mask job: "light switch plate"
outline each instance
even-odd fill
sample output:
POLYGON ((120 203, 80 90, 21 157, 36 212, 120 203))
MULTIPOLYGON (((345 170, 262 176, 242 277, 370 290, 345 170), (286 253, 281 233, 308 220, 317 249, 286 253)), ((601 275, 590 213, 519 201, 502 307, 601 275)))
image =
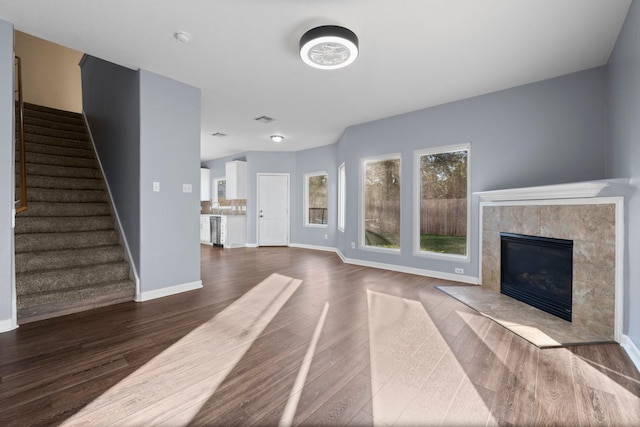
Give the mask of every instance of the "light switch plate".
POLYGON ((155 192, 159 192, 160 190, 160 183, 158 182, 153 182, 153 191, 155 192))

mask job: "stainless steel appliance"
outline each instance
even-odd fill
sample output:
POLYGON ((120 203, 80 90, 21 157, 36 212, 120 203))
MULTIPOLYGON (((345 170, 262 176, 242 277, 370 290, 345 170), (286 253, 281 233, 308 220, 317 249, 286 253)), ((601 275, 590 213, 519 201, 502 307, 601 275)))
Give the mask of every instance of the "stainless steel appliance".
POLYGON ((222 246, 221 229, 222 218, 219 216, 210 216, 211 240, 213 246, 222 246))

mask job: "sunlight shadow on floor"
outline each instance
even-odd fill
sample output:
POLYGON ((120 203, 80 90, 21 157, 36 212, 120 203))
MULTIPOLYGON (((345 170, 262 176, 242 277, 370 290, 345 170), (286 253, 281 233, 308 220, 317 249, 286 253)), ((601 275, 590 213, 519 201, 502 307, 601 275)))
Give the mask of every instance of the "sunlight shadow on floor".
POLYGON ((195 329, 61 424, 64 425, 187 425, 242 358, 247 351, 300 285, 303 281, 277 274, 272 274, 210 320, 195 329))
POLYGON ((491 413, 469 379, 421 302, 368 290, 369 321, 370 371, 372 390, 378 390, 372 397, 371 414, 378 425, 439 425, 445 417, 453 422, 460 421, 463 425, 470 420, 474 421, 483 420, 485 425, 491 418, 491 413), (451 404, 464 401, 465 412, 458 414, 447 414, 451 404))
POLYGON ((315 354, 317 344, 319 340, 327 315, 329 307, 329 302, 326 302, 315 329, 310 343, 301 365, 293 387, 279 423, 279 427, 292 426, 298 405, 307 377, 310 368, 315 354))

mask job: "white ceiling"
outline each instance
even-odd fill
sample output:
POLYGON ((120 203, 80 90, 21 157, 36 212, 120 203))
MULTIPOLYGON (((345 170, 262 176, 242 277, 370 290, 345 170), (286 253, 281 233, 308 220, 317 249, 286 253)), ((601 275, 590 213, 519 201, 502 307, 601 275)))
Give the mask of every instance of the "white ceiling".
POLYGON ((201 160, 207 160, 246 151, 297 150, 335 143, 349 126, 606 64, 632 0, 181 0, 0 0, 0 18, 14 23, 15 29, 133 69, 143 68, 202 89, 201 160), (354 31, 360 39, 360 57, 348 68, 330 71, 313 69, 302 62, 297 54, 300 36, 310 28, 329 24, 342 25, 354 31), (192 36, 190 44, 182 44, 173 39, 176 31, 185 31, 192 36), (267 125, 252 119, 266 115, 277 120, 267 125), (269 140, 269 135, 282 134, 286 139, 278 145, 269 140), (210 136, 217 131, 230 135, 224 138, 210 136))

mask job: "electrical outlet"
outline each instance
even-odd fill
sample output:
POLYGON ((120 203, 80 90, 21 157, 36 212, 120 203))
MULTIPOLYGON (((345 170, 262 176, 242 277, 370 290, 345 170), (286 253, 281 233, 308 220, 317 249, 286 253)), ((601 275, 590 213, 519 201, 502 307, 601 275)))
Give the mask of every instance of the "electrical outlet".
POLYGON ((455 273, 460 274, 464 274, 464 269, 462 268, 455 268, 455 273))
POLYGON ((183 184, 183 192, 186 193, 192 193, 192 185, 190 184, 183 184))
POLYGON ((356 247, 355 242, 351 242, 351 249, 355 249, 356 247))
POLYGON ((324 238, 325 240, 328 239, 328 234, 324 234, 324 238))
POLYGON ((160 183, 158 182, 153 182, 153 191, 155 192, 159 192, 160 190, 160 183))

